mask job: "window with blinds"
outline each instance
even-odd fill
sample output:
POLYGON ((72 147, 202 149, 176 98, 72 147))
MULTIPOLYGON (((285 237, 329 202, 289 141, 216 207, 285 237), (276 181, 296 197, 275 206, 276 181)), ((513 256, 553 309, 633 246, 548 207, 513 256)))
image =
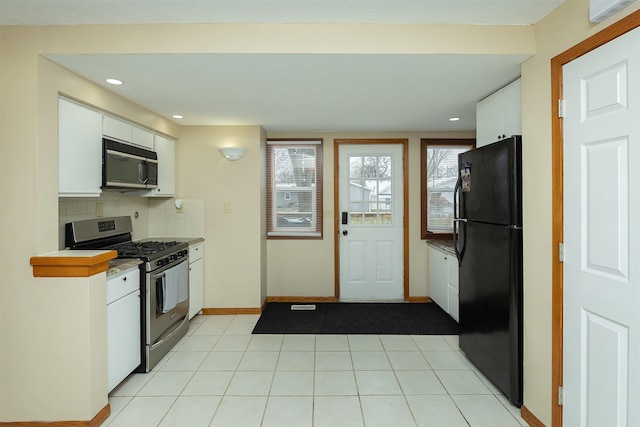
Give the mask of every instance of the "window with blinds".
POLYGON ((267 140, 267 238, 322 238, 322 139, 303 140, 267 140))
POLYGON ((458 154, 465 152, 475 147, 475 139, 422 139, 421 144, 421 214, 422 220, 421 235, 422 239, 447 239, 452 238, 454 213, 453 206, 454 189, 458 178, 458 154))

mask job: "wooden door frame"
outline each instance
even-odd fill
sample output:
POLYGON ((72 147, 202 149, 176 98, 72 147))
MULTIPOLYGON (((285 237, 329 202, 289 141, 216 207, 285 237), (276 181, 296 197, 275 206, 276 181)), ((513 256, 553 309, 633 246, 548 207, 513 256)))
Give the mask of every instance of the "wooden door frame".
POLYGON ((340 217, 339 194, 339 149, 340 145, 365 145, 388 144, 401 144, 403 148, 402 160, 403 166, 403 285, 404 301, 409 300, 409 245, 408 224, 409 220, 408 199, 408 139, 334 139, 334 267, 334 284, 334 297, 336 301, 340 301, 340 217))
POLYGON ((552 427, 562 427, 562 406, 558 404, 558 391, 563 382, 563 299, 564 295, 563 278, 563 265, 559 260, 559 245, 564 241, 563 230, 564 215, 563 196, 563 125, 562 120, 559 116, 559 102, 562 98, 563 90, 563 66, 579 57, 640 26, 640 9, 623 18, 597 33, 551 59, 551 82, 552 146, 552 317, 552 427))

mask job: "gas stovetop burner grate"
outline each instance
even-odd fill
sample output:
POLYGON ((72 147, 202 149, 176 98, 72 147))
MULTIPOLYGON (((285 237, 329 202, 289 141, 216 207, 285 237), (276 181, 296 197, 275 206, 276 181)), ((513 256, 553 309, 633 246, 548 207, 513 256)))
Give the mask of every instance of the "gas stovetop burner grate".
POLYGON ((154 238, 132 241, 132 226, 130 217, 123 216, 79 221, 65 224, 65 245, 72 249, 106 249, 117 250, 119 258, 139 258, 147 262, 153 262, 157 265, 165 265, 169 262, 183 257, 188 254, 188 243, 168 239, 154 238), (158 263, 157 260, 166 258, 167 262, 158 263))
POLYGON ((130 257, 147 256, 168 250, 178 244, 174 241, 168 242, 148 241, 146 242, 132 242, 118 245, 117 249, 119 257, 130 257))
POLYGON ((118 251, 118 257, 123 258, 142 258, 146 260, 151 260, 163 257, 181 250, 181 246, 188 246, 175 241, 133 241, 120 244, 113 248, 118 251))

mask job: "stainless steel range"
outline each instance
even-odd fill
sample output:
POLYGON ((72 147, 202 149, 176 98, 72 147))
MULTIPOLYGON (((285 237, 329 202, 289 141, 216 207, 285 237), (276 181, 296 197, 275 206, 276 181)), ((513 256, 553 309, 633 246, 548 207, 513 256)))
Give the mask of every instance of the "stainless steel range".
POLYGON ((188 244, 174 241, 147 239, 132 242, 132 227, 131 218, 126 216, 76 221, 65 225, 65 246, 71 249, 108 249, 117 250, 119 258, 138 258, 142 260, 140 277, 141 299, 141 328, 142 332, 141 342, 142 362, 135 372, 149 372, 186 333, 189 327, 188 268, 188 244))

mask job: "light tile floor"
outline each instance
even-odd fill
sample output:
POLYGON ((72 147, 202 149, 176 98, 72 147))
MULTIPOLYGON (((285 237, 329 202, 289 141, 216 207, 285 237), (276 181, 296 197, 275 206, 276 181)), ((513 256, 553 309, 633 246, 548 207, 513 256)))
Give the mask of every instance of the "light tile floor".
POLYGON ((151 373, 131 375, 110 394, 111 415, 104 426, 153 426, 276 427, 421 426, 454 427, 462 426, 515 427, 527 426, 515 407, 479 372, 467 360, 459 349, 457 336, 325 335, 250 335, 259 315, 231 315, 227 316, 196 316, 191 322, 189 332, 151 373))

